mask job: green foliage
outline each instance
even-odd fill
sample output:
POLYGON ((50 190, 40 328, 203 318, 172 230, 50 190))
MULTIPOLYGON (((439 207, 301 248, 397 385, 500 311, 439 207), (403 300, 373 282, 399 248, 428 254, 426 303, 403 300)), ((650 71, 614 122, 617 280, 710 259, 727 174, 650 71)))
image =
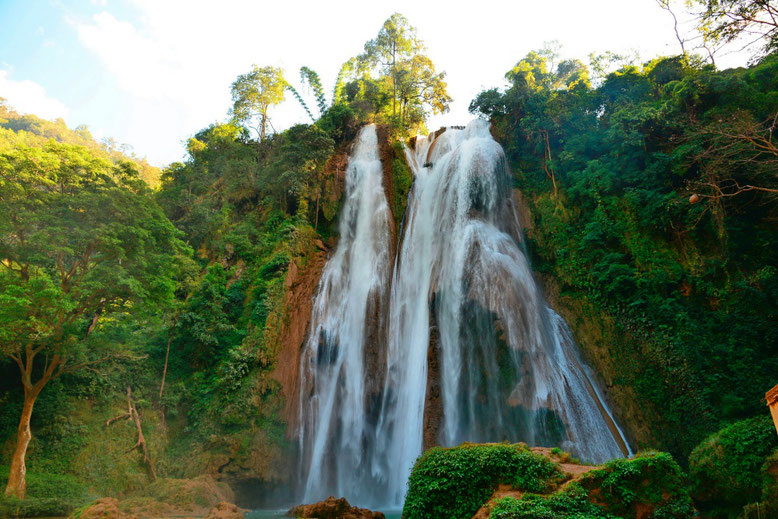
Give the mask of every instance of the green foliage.
MULTIPOLYGON (((324 166, 336 147, 328 131, 342 140, 350 138, 359 124, 344 105, 329 110, 327 131, 316 125, 299 125, 259 141, 248 140, 246 131, 234 123, 214 125, 197 133, 188 143, 189 158, 166 169, 160 191, 151 192, 139 178, 139 165, 129 160, 120 161, 92 146, 53 141, 0 127, 1 213, 0 256, 13 260, 0 267, 0 343, 12 349, 21 335, 32 331, 44 338, 58 330, 49 321, 72 310, 76 296, 103 309, 85 308, 65 331, 80 340, 66 342, 70 367, 112 354, 99 371, 65 371, 51 382, 36 403, 28 461, 31 473, 45 471, 73 475, 99 493, 130 494, 148 484, 136 457, 123 454, 135 442, 134 429, 121 422, 106 430, 104 423, 122 411, 127 384, 132 386, 158 476, 192 477, 213 468, 213 456, 230 460, 224 472, 238 471, 255 479, 285 477, 281 453, 287 448, 279 385, 269 376, 276 364, 282 327, 289 323, 285 280, 290 262, 302 269, 320 246, 317 224, 328 230, 336 214, 319 206, 321 198, 338 201, 340 187, 324 166), (63 267, 83 284, 67 292, 57 275, 63 267), (160 376, 166 364, 166 385, 160 395, 160 376), (99 314, 98 327, 88 330, 94 315, 99 314), (82 269, 69 255, 86 259, 82 269), (196 251, 194 260, 180 237, 196 251), (26 318, 34 308, 36 319, 26 318)), ((4 357, 0 363, 0 448, 5 454, 13 449, 22 403, 16 363, 4 357)))
POLYGON ((629 400, 636 397, 652 418, 651 437, 640 438, 643 443, 657 445, 683 459, 699 441, 725 423, 762 412, 761 393, 773 384, 778 367, 778 313, 778 247, 776 187, 775 153, 758 148, 769 141, 769 127, 778 109, 775 87, 778 62, 773 55, 752 68, 717 71, 688 57, 660 58, 639 67, 628 64, 606 76, 596 88, 589 85, 579 63, 564 65, 548 49, 530 54, 508 73, 510 88, 486 90, 472 102, 470 110, 490 117, 516 174, 515 181, 531 205, 534 226, 527 237, 535 268, 555 277, 568 300, 583 301, 597 313, 614 317, 616 327, 607 365, 597 366, 629 400), (765 189, 740 190, 747 185, 765 189))
POLYGON ((530 492, 547 492, 563 479, 560 469, 543 455, 531 452, 527 446, 522 444, 463 444, 459 447, 449 448, 435 447, 425 452, 415 463, 408 484, 408 491, 403 510, 403 517, 410 519, 429 519, 441 517, 460 518, 470 518, 488 499, 499 484, 510 484, 530 492))
POLYGON ((285 84, 285 89, 292 93, 295 98, 300 104, 310 118, 313 123, 316 119, 304 99, 294 86, 288 83, 285 84))
MULTIPOLYGON (((9 149, 0 148, 0 265, 0 361, 14 366, 15 392, 22 387, 26 412, 16 415, 22 430, 28 426, 35 401, 50 381, 85 368, 100 369, 111 359, 137 360, 141 353, 138 329, 153 325, 155 307, 172 303, 176 284, 190 253, 176 230, 154 200, 149 186, 141 179, 137 164, 129 160, 112 161, 91 147, 51 140, 44 142, 33 139, 26 143, 18 143, 9 149)), ((23 498, 24 471, 18 468, 9 481, 9 492, 23 498)), ((27 444, 22 442, 17 454, 25 458, 27 444)))
POLYGON ((355 138, 358 130, 358 122, 357 115, 351 107, 345 104, 336 104, 325 111, 321 118, 315 124, 325 131, 338 145, 349 142, 355 138))
POLYGON ((750 47, 756 43, 760 44, 756 51, 761 54, 772 52, 778 49, 778 7, 771 0, 692 0, 687 3, 692 6, 699 6, 700 11, 696 13, 697 30, 700 32, 708 46, 715 48, 723 44, 747 41, 746 47, 750 47))
MULTIPOLYGON (((57 475, 44 473, 29 472, 27 476, 27 498, 23 500, 5 496, 0 496, 0 517, 34 517, 67 515, 92 498, 84 486, 72 476, 57 475)), ((8 478, 9 466, 0 466, 0 486, 4 487, 8 478)))
POLYGON ((170 378, 180 382, 166 390, 180 422, 180 439, 169 447, 170 456, 193 452, 184 470, 171 464, 172 475, 183 476, 204 470, 210 456, 227 455, 240 469, 231 464, 225 470, 239 470, 264 479, 281 475, 281 450, 286 449, 285 426, 280 417, 282 405, 278 384, 270 378, 281 342, 279 334, 293 309, 284 307, 287 271, 292 262, 301 269, 316 250, 317 228, 332 225, 335 215, 325 210, 322 200, 338 199, 337 184, 325 166, 336 146, 330 135, 345 139, 356 123, 342 106, 330 108, 316 125, 298 125, 258 142, 247 139, 236 125, 215 125, 196 134, 187 162, 172 165, 165 171, 159 201, 175 224, 186 233, 197 254, 203 272, 188 287, 170 335, 170 378))
MULTIPOLYGON (((11 151, 0 152, 0 253, 4 267, 0 274, 0 294, 3 309, 0 313, 0 352, 31 368, 39 351, 49 356, 41 381, 45 384, 49 378, 122 346, 104 339, 127 320, 129 308, 135 308, 135 319, 141 318, 143 304, 164 304, 172 298, 176 276, 187 251, 177 232, 164 215, 131 162, 111 163, 84 147, 50 141, 41 147, 18 146, 11 151)), ((28 372, 21 382, 30 388, 35 382, 28 372)))
POLYGON ((396 222, 396 227, 399 232, 402 219, 404 215, 408 197, 413 181, 413 175, 405 159, 403 145, 397 141, 392 144, 392 175, 394 194, 394 203, 393 212, 396 222))
POLYGON ((431 113, 445 113, 452 99, 447 93, 444 73, 437 72, 431 59, 423 53, 427 50, 415 30, 402 15, 395 13, 385 21, 376 38, 367 42, 363 52, 353 64, 352 81, 342 89, 336 88, 336 97, 360 109, 364 115, 388 124, 402 133, 423 128, 427 117, 431 113))
POLYGON ((592 500, 606 511, 620 517, 634 517, 638 508, 648 508, 652 511, 649 517, 662 518, 688 518, 693 516, 695 512, 686 487, 685 475, 669 453, 646 452, 629 459, 616 459, 608 463, 601 469, 584 474, 580 484, 590 493, 592 500))
POLYGON ((519 499, 512 497, 506 497, 499 500, 492 509, 489 517, 496 519, 554 519, 558 518, 575 519, 611 519, 615 517, 605 512, 588 499, 588 494, 577 483, 572 483, 565 489, 546 497, 535 494, 525 494, 519 499))
POLYGON ((63 119, 48 121, 31 114, 19 114, 6 104, 4 99, 0 97, 0 151, 11 151, 18 147, 42 147, 50 141, 86 148, 92 155, 114 163, 131 162, 133 167, 138 173, 139 177, 151 187, 157 187, 159 183, 160 172, 159 168, 153 167, 145 160, 134 155, 129 146, 116 143, 113 139, 105 139, 99 142, 94 140, 86 126, 80 126, 75 129, 68 128, 63 119))
POLYGON ((254 119, 258 119, 258 124, 256 128, 260 140, 264 140, 269 119, 269 108, 278 104, 284 100, 284 92, 288 85, 283 76, 283 71, 279 68, 270 66, 260 67, 254 64, 251 71, 238 77, 231 87, 233 106, 230 113, 238 123, 245 123, 254 119))
POLYGON ((303 84, 307 83, 311 88, 316 98, 320 116, 323 115, 327 108, 327 104, 322 84, 318 74, 313 70, 305 66, 300 68, 301 80, 303 84))
POLYGON ((778 448, 766 460, 761 469, 763 483, 761 500, 750 504, 744 507, 742 515, 745 519, 758 518, 772 516, 778 516, 778 448))
POLYGON ((763 487, 768 486, 769 480, 765 480, 761 471, 768 458, 778 447, 778 436, 773 423, 769 416, 761 416, 733 423, 708 437, 693 450, 689 458, 689 471, 692 494, 697 502, 714 516, 736 517, 745 505, 759 501, 763 487))

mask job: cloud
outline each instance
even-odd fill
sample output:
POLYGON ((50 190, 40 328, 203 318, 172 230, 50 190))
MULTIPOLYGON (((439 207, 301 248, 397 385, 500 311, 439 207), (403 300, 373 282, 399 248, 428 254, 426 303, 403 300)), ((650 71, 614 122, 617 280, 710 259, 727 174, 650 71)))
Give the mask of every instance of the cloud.
MULTIPOLYGON (((290 2, 264 2, 253 0, 129 0, 122 11, 96 0, 94 14, 86 17, 67 16, 83 47, 99 59, 106 76, 105 89, 118 88, 117 101, 109 114, 118 124, 104 129, 157 164, 180 159, 185 148, 180 144, 205 125, 225 120, 230 103, 230 83, 254 64, 284 67, 289 82, 298 83, 297 72, 302 64, 316 69, 329 93, 341 63, 362 51, 364 42, 375 36, 384 20, 396 9, 405 14, 428 44, 429 54, 439 69, 448 71, 449 93, 455 97, 451 112, 431 120, 431 129, 441 124, 463 124, 472 117, 466 110, 471 99, 485 86, 500 85, 505 72, 532 48, 538 48, 546 40, 558 39, 566 45, 565 56, 585 59, 589 52, 607 48, 619 52, 646 41, 655 45, 642 51, 646 57, 674 51, 675 39, 665 13, 652 2, 549 0, 545 3, 517 2, 507 4, 502 0, 482 0, 477 10, 441 9, 437 3, 414 0, 397 0, 390 6, 358 0, 339 0, 335 9, 332 3, 310 0, 290 2), (549 13, 564 13, 550 20, 549 13), (641 20, 638 25, 624 20, 641 20)), ((272 124, 278 130, 309 119, 292 99, 274 110, 272 124)))
POLYGON ((48 96, 44 88, 34 81, 24 80, 19 81, 11 79, 9 71, 0 69, 0 97, 5 98, 10 106, 18 112, 34 114, 40 117, 48 119, 65 118, 69 112, 68 108, 60 101, 48 96))
MULTIPOLYGON (((138 152, 158 164, 180 159, 183 149, 181 143, 202 127, 225 119, 230 105, 230 84, 238 75, 247 71, 253 63, 284 66, 292 81, 296 80, 296 71, 301 65, 314 63, 303 62, 301 47, 312 47, 301 42, 291 53, 278 52, 291 49, 281 42, 294 38, 283 25, 273 25, 260 29, 258 24, 271 18, 284 19, 284 15, 273 8, 241 2, 228 1, 217 9, 202 3, 133 0, 137 16, 119 15, 104 9, 86 18, 67 16, 67 21, 75 29, 79 42, 99 59, 104 70, 124 94, 127 103, 115 108, 122 113, 123 127, 116 138, 133 144, 138 152), (278 60, 282 55, 288 62, 278 60)), ((275 110, 272 124, 279 130, 308 117, 293 103, 289 102, 275 110)))

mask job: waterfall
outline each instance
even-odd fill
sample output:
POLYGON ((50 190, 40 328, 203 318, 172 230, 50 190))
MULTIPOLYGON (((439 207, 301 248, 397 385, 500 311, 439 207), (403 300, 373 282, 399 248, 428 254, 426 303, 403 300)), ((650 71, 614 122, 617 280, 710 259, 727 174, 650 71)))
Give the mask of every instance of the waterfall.
POLYGON ((324 268, 312 312, 311 330, 301 358, 300 429, 299 437, 303 476, 306 481, 304 495, 307 500, 320 500, 335 492, 358 502, 373 499, 365 491, 370 474, 365 464, 370 458, 369 452, 374 444, 373 431, 369 424, 369 387, 377 387, 367 365, 377 366, 385 331, 382 322, 391 271, 390 244, 390 214, 382 182, 382 166, 379 158, 376 127, 368 124, 358 134, 346 171, 346 191, 339 224, 339 244, 324 268))
MULTIPOLYGON (((367 293, 389 289, 380 269, 387 268, 387 249, 358 247, 356 237, 343 233, 359 223, 348 223, 359 216, 349 205, 357 190, 374 189, 353 173, 341 226, 341 243, 325 270, 314 310, 314 328, 305 350, 305 380, 317 389, 301 400, 303 435, 315 434, 313 449, 308 449, 306 499, 319 499, 333 493, 367 504, 401 505, 412 464, 428 442, 451 446, 466 441, 523 441, 533 445, 559 446, 590 462, 600 462, 629 453, 628 447, 579 353, 564 320, 547 305, 536 283, 521 242, 522 238, 503 149, 490 135, 487 121, 475 120, 466 127, 418 138, 413 150, 405 151, 416 180, 406 208, 404 234, 392 273, 389 299, 378 301, 381 314, 388 316, 381 370, 366 373, 360 352, 375 346, 364 342, 367 293), (334 292, 330 277, 352 277, 360 268, 369 270, 359 291, 334 292), (339 345, 329 364, 313 368, 311 363, 330 342, 339 345), (377 395, 358 394, 367 379, 375 383, 378 376, 382 385, 377 395), (340 469, 332 480, 321 463, 331 455, 340 469), (348 315, 328 305, 347 306, 348 315), (348 254, 349 262, 338 258, 348 254)), ((367 196, 376 206, 364 216, 371 218, 369 244, 388 241, 380 233, 386 201, 382 194, 367 196)), ((362 132, 348 168, 363 168, 376 153, 362 149, 372 128, 362 132)), ((379 177, 375 184, 380 191, 380 164, 373 165, 379 177)))

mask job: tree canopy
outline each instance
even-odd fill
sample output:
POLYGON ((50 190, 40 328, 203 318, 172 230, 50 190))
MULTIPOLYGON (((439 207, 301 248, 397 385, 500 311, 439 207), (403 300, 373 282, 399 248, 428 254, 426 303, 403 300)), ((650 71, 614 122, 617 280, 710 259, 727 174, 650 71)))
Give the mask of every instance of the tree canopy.
POLYGON ((254 119, 259 119, 256 128, 260 140, 264 140, 266 135, 267 127, 270 122, 269 115, 270 108, 284 101, 287 83, 280 68, 269 66, 261 67, 253 65, 252 70, 239 76, 232 85, 231 89, 233 105, 231 112, 236 122, 241 123, 248 123, 254 119))
POLYGON ((431 59, 425 54, 426 47, 406 18, 396 12, 384 23, 377 36, 365 44, 364 52, 356 58, 355 72, 356 76, 348 90, 350 100, 366 100, 375 112, 385 117, 388 122, 400 129, 421 127, 430 113, 442 113, 447 111, 452 98, 448 95, 444 72, 437 72, 431 59))
POLYGON ((95 155, 85 147, 51 141, 42 147, 19 146, 0 154, 0 266, 0 352, 18 365, 25 396, 25 408, 7 493, 24 497, 24 457, 29 437, 29 421, 35 399, 52 378, 108 357, 121 350, 121 344, 101 340, 100 327, 114 327, 133 313, 136 319, 143 304, 165 305, 173 295, 177 255, 185 250, 177 232, 151 198, 149 187, 140 179, 136 165, 127 160, 113 163, 95 155))

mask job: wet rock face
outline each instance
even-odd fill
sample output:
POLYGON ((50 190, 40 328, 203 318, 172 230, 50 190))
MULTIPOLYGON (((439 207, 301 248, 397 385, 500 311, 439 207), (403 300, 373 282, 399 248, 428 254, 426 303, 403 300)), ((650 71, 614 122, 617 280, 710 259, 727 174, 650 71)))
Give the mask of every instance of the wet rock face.
POLYGON ((291 508, 286 514, 287 517, 291 517, 305 519, 385 519, 384 513, 376 512, 350 505, 345 498, 335 498, 331 496, 325 500, 314 504, 302 505, 291 508))

